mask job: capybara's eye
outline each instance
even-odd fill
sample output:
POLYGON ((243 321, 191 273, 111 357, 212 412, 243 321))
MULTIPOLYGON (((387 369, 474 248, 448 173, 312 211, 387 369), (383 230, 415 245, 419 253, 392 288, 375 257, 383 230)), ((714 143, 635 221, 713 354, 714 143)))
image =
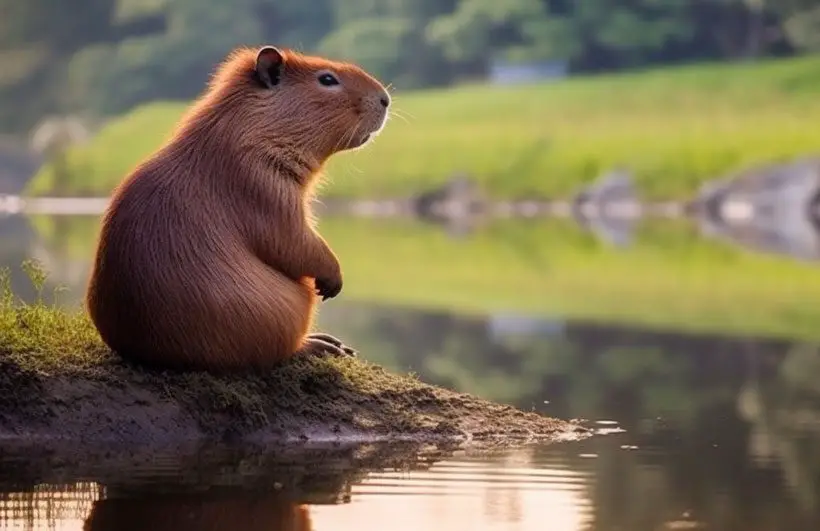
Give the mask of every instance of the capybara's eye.
POLYGON ((318 81, 325 86, 329 86, 338 85, 339 83, 338 79, 333 75, 329 73, 323 73, 318 77, 318 81))

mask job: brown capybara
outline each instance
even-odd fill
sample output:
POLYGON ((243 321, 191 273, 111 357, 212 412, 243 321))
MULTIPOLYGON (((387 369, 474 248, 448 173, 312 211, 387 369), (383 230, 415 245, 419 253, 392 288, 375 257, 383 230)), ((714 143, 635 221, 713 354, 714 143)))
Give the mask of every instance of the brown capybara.
POLYGON ((238 49, 218 68, 206 92, 197 100, 165 144, 133 170, 115 190, 104 216, 86 296, 86 307, 104 342, 123 359, 160 367, 220 371, 267 368, 294 355, 355 355, 355 351, 330 334, 310 333, 318 300, 335 297, 342 289, 342 272, 336 256, 315 229, 311 211, 315 183, 326 160, 335 153, 362 147, 385 126, 390 98, 383 84, 357 66, 267 46, 257 50, 238 49))
POLYGON ((131 499, 105 499, 96 501, 83 526, 83 531, 311 531, 312 527, 308 506, 291 502, 281 496, 249 494, 245 496, 185 496, 169 495, 131 499))

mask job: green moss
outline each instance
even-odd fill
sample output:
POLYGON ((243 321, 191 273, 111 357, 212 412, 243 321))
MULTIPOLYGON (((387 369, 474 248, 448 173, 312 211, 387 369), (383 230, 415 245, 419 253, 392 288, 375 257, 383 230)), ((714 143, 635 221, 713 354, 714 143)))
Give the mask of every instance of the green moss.
POLYGON ((7 360, 11 360, 22 367, 40 372, 69 367, 86 370, 91 369, 108 359, 108 353, 87 316, 80 312, 68 312, 56 311, 44 302, 42 291, 45 281, 43 270, 33 261, 28 261, 23 264, 39 294, 35 304, 18 304, 10 288, 9 271, 5 269, 0 271, 0 352, 7 360))
MULTIPOLYGON (((570 427, 565 423, 426 384, 413 377, 391 373, 371 363, 355 358, 297 358, 265 373, 216 375, 210 373, 148 370, 122 361, 105 347, 85 312, 60 310, 39 298, 33 305, 17 302, 9 289, 7 271, 2 277, 0 312, 0 392, 0 434, 29 432, 31 428, 86 437, 90 428, 120 438, 129 431, 122 423, 157 425, 156 417, 166 418, 165 425, 183 426, 187 418, 204 437, 240 438, 253 434, 271 437, 308 437, 315 432, 353 433, 392 438, 477 438, 500 437, 507 440, 551 436, 570 427)), ((45 275, 35 262, 25 265, 38 289, 44 285, 45 275)), ((154 438, 181 436, 173 433, 153 434, 154 438)))
MULTIPOLYGON (((496 196, 515 196, 534 192, 566 196, 615 166, 634 169, 639 190, 649 197, 687 197, 704 181, 750 166, 820 151, 820 130, 811 126, 820 116, 818 56, 740 65, 706 65, 609 76, 579 77, 553 83, 510 87, 478 86, 395 93, 394 117, 373 144, 362 150, 333 157, 328 166, 327 196, 362 196, 404 194, 443 182, 455 171, 468 171, 496 196)), ((138 161, 162 143, 186 106, 181 103, 154 102, 134 110, 103 128, 92 142, 69 153, 70 181, 64 188, 75 194, 107 194, 138 161)), ((47 165, 32 182, 28 192, 47 195, 55 187, 53 170, 47 165)))

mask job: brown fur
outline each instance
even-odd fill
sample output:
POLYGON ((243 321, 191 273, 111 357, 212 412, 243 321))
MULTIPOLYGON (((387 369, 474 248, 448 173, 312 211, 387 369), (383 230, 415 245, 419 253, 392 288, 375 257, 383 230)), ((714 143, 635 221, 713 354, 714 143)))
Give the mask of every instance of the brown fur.
POLYGON ((159 498, 107 499, 95 502, 93 508, 84 525, 84 531, 260 531, 311 531, 312 527, 308 506, 291 502, 274 495, 250 495, 243 497, 226 497, 180 496, 169 495, 159 498))
POLYGON ((104 217, 85 302, 91 317, 105 343, 125 359, 168 367, 224 370, 267 367, 293 355, 340 351, 341 342, 331 336, 310 334, 318 294, 333 298, 343 287, 339 260, 314 228, 311 211, 314 185, 325 161, 336 152, 361 147, 384 126, 389 95, 379 82, 355 65, 268 48, 262 50, 236 50, 218 69, 207 91, 191 108, 167 143, 140 165, 117 187, 104 217), (341 83, 330 88, 319 83, 318 76, 330 70, 341 83))

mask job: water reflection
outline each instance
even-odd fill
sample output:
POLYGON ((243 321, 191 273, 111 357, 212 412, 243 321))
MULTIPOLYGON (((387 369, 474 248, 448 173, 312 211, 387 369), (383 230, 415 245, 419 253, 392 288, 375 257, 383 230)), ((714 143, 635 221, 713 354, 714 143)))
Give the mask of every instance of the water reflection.
POLYGON ((100 487, 97 483, 79 482, 66 485, 39 485, 29 491, 0 493, 0 529, 32 529, 77 530, 82 528, 85 517, 90 511, 94 503, 100 496, 100 487))
POLYGON ((251 531, 259 530, 308 531, 314 529, 307 505, 295 503, 275 493, 271 494, 253 493, 249 495, 203 495, 181 496, 177 495, 101 500, 96 502, 85 522, 84 531, 191 530, 220 530, 239 529, 251 531))
MULTIPOLYGON (((320 325, 358 348, 362 355, 395 371, 415 371, 423 380, 565 418, 583 418, 604 428, 621 427, 626 431, 584 441, 468 456, 447 449, 358 447, 317 450, 203 452, 164 456, 117 453, 110 449, 48 449, 35 456, 0 448, 0 521, 0 528, 37 529, 310 529, 366 530, 370 529, 499 530, 818 529, 820 518, 820 344, 762 333, 734 334, 727 330, 695 334, 678 327, 626 325, 557 316, 552 319, 535 316, 522 306, 509 311, 458 312, 414 303, 350 297, 322 306, 320 325)), ((79 302, 96 219, 33 226, 8 219, 0 223, 0 264, 12 266, 33 255, 43 260, 57 281, 69 284, 66 302, 79 302)), ((682 259, 689 250, 652 248, 645 254, 653 259, 664 252, 682 259)), ((808 314, 781 312, 786 321, 796 321, 808 314)), ((714 255, 735 268, 734 256, 714 255)), ((17 290, 27 287, 15 268, 17 290)), ((545 278, 554 278, 558 271, 546 269, 545 278)), ((780 287, 774 293, 784 299, 788 294, 780 287)), ((764 303, 761 312, 778 313, 764 303)))
POLYGON ((61 466, 59 473, 48 467, 34 465, 15 471, 41 484, 34 489, 10 491, 12 480, 8 473, 2 475, 4 495, 0 495, 0 525, 6 528, 109 530, 165 529, 188 530, 268 529, 285 530, 331 529, 538 529, 548 517, 552 529, 568 530, 585 529, 593 516, 588 487, 592 479, 590 471, 562 457, 538 458, 534 447, 472 456, 431 448, 354 447, 328 451, 323 455, 293 451, 286 458, 271 458, 272 453, 257 454, 217 451, 192 454, 183 468, 162 467, 150 462, 121 461, 118 467, 61 466), (93 477, 93 482, 65 484, 43 482, 58 477, 93 477), (180 482, 180 476, 197 478, 196 482, 180 482), (49 504, 50 512, 43 512, 42 504, 49 504))
POLYGON ((131 455, 127 460, 90 449, 86 456, 19 456, 10 462, 8 450, 0 458, 0 488, 14 487, 16 512, 5 511, 6 519, 34 514, 66 522, 95 521, 93 529, 229 529, 240 524, 251 529, 281 529, 301 525, 294 517, 306 513, 315 529, 476 529, 631 529, 817 529, 820 519, 820 351, 820 345, 761 339, 680 334, 568 321, 499 329, 491 318, 361 304, 327 311, 327 327, 358 344, 373 361, 392 364, 395 370, 416 371, 422 379, 567 418, 584 418, 605 428, 624 427, 625 431, 583 441, 472 455, 410 447, 396 459, 396 446, 324 450, 313 454, 297 449, 271 453, 186 456, 131 455), (48 497, 49 485, 63 493, 66 482, 93 480, 82 493, 48 497), (78 502, 67 512, 68 499, 78 502))
POLYGON ((575 468, 565 462, 536 461, 533 450, 519 450, 484 458, 444 460, 432 466, 429 470, 410 473, 374 473, 352 490, 354 504, 344 510, 325 508, 315 512, 316 518, 342 529, 363 528, 362 517, 366 513, 367 528, 404 530, 427 529, 473 529, 480 530, 513 529, 532 530, 548 528, 563 531, 586 529, 593 522, 592 506, 587 489, 593 479, 590 472, 583 467, 575 468))
POLYGON ((771 461, 753 459, 717 434, 689 444, 670 437, 651 440, 638 434, 621 433, 584 441, 470 455, 416 448, 425 458, 416 462, 408 452, 399 464, 383 449, 377 459, 351 459, 348 451, 321 459, 292 452, 286 460, 236 453, 228 460, 206 455, 185 460, 183 469, 162 468, 148 461, 92 472, 86 465, 59 466, 59 472, 40 465, 39 477, 17 467, 17 473, 36 481, 38 486, 26 489, 9 481, 7 472, 0 488, 0 528, 19 529, 135 530, 139 529, 214 530, 242 529, 437 530, 604 530, 711 529, 732 530, 817 529, 820 517, 809 496, 783 476, 783 471, 771 461), (296 469, 303 471, 299 481, 292 481, 296 469), (92 480, 68 482, 84 476, 92 480))

